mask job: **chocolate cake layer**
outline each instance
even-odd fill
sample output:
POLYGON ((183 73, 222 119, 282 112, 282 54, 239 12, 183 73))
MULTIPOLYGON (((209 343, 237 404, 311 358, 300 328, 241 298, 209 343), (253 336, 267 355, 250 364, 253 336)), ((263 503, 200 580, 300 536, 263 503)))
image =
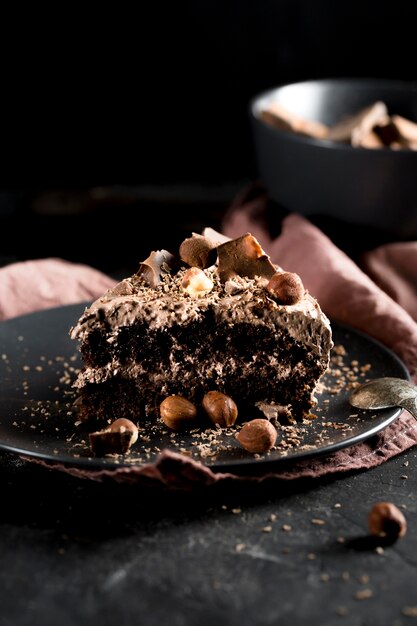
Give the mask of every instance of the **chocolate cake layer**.
MULTIPOLYGON (((298 418, 308 411, 314 403, 314 391, 320 377, 327 369, 332 342, 330 325, 315 299, 303 290, 301 296, 292 304, 282 304, 269 285, 271 276, 282 276, 284 270, 265 261, 264 254, 261 267, 264 275, 251 277, 238 275, 229 267, 214 265, 204 269, 182 267, 178 270, 171 270, 164 264, 154 286, 141 273, 123 281, 95 302, 86 310, 71 334, 79 343, 85 365, 76 382, 82 398, 80 417, 105 420, 123 417, 139 420, 157 416, 160 402, 170 394, 181 394, 198 405, 207 391, 218 390, 230 395, 240 407, 250 410, 264 403, 289 406, 294 416, 298 418)), ((252 273, 247 259, 239 259, 239 266, 247 274, 252 273)))

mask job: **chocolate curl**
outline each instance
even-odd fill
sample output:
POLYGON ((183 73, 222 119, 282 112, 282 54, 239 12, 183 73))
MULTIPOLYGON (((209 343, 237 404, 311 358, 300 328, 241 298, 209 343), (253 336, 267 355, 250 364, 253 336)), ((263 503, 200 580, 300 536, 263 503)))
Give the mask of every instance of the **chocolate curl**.
POLYGON ((216 247, 231 240, 230 238, 222 234, 210 227, 205 227, 201 235, 206 238, 214 247, 216 247))
POLYGON ((160 283, 162 270, 164 265, 172 267, 174 263, 174 256, 166 250, 161 250, 157 251, 152 251, 148 258, 141 262, 139 269, 136 275, 142 277, 151 287, 155 287, 160 283))
POLYGON ((256 238, 252 234, 248 233, 238 238, 220 245, 217 249, 218 255, 218 270, 220 279, 223 283, 237 275, 252 278, 256 276, 263 277, 269 279, 274 275, 277 270, 270 260, 270 258, 263 250, 256 238))
POLYGON ((266 109, 262 110, 260 115, 263 120, 273 126, 281 130, 290 131, 303 135, 319 139, 326 139, 328 132, 328 127, 321 123, 301 117, 293 113, 284 107, 278 102, 271 102, 266 109))
POLYGON ((184 240, 181 245, 179 251, 180 258, 191 267, 196 267, 201 269, 205 269, 216 262, 217 256, 215 243, 205 236, 193 233, 191 237, 184 240))
POLYGON ((402 147, 407 147, 413 149, 417 149, 417 124, 414 122, 398 115, 392 115, 391 118, 392 123, 398 134, 398 139, 402 147))
POLYGON ((334 126, 330 128, 327 138, 332 141, 339 141, 351 143, 354 146, 360 146, 364 137, 368 136, 371 131, 377 126, 381 126, 387 123, 389 119, 386 105, 382 102, 378 101, 355 114, 343 120, 334 126))

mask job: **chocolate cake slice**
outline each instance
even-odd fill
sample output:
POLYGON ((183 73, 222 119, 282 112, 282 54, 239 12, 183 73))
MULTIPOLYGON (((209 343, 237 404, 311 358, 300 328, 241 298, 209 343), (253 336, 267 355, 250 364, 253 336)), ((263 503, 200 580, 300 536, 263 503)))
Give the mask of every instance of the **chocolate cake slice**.
POLYGON ((205 393, 215 390, 228 394, 238 405, 240 413, 254 416, 258 409, 269 415, 285 406, 296 419, 301 419, 315 404, 314 393, 320 378, 327 369, 332 341, 329 321, 314 298, 305 290, 299 277, 272 263, 250 232, 234 240, 228 240, 207 228, 204 235, 194 235, 182 243, 178 257, 164 251, 154 252, 141 264, 137 273, 121 282, 88 307, 70 333, 80 344, 84 367, 74 384, 80 393, 79 417, 103 423, 122 417, 140 421, 158 418, 160 404, 169 395, 178 393, 199 406, 205 393))

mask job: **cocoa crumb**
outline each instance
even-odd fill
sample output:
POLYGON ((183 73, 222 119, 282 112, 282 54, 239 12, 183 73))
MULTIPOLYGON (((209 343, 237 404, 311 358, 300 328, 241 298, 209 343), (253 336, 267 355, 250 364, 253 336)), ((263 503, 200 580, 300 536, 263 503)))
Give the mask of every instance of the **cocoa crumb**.
POLYGON ((244 543, 237 543, 235 546, 235 551, 238 553, 242 552, 246 547, 246 544, 244 543))
POLYGON ((336 614, 340 616, 344 616, 348 615, 348 610, 347 608, 343 606, 340 606, 336 608, 336 614))
POLYGON ((369 588, 365 588, 356 592, 354 597, 358 600, 363 600, 368 599, 373 596, 373 591, 370 589, 369 588))
POLYGON ((402 608, 402 613, 404 616, 411 617, 417 617, 417 605, 413 606, 406 606, 402 608))

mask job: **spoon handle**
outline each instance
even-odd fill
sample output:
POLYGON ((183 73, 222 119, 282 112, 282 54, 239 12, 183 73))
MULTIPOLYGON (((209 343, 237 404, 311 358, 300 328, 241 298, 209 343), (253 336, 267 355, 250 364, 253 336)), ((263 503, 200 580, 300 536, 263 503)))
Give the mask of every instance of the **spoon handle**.
POLYGON ((413 417, 417 419, 417 396, 413 396, 415 397, 408 397, 403 399, 402 404, 402 408, 406 409, 413 417))

